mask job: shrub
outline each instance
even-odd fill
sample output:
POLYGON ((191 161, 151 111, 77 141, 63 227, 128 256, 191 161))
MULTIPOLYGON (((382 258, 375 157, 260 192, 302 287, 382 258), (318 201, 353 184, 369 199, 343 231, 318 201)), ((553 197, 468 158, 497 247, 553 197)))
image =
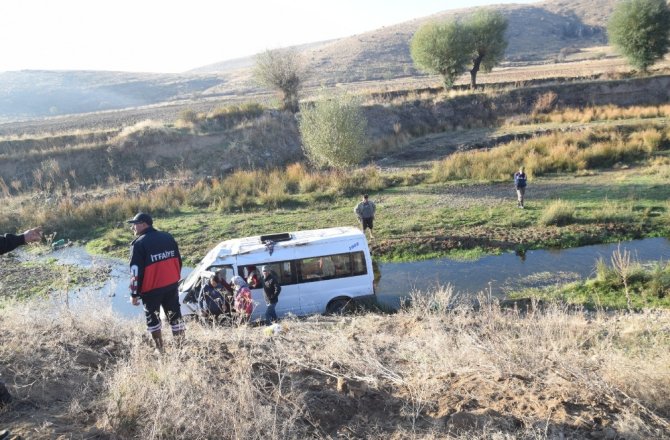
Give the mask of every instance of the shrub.
POLYGON ((332 166, 338 168, 345 168, 360 164, 365 158, 368 152, 367 121, 361 110, 358 100, 350 95, 337 95, 331 99, 318 101, 313 105, 305 105, 301 106, 299 125, 305 153, 312 162, 320 166, 332 166))
POLYGON ((656 297, 663 298, 670 292, 670 264, 664 264, 657 262, 650 271, 650 274, 647 293, 656 297))
POLYGON ((355 195, 360 195, 361 193, 375 191, 384 188, 386 184, 383 177, 375 167, 370 166, 350 173, 341 172, 335 173, 333 185, 334 185, 338 194, 346 195, 350 196, 355 195))
POLYGON ((539 220, 539 224, 546 226, 552 225, 561 226, 573 223, 575 219, 575 207, 570 203, 559 199, 549 204, 543 213, 539 220))
POLYGON ((182 111, 179 117, 179 121, 189 124, 193 124, 197 122, 198 122, 198 115, 195 111, 190 109, 187 109, 182 111))

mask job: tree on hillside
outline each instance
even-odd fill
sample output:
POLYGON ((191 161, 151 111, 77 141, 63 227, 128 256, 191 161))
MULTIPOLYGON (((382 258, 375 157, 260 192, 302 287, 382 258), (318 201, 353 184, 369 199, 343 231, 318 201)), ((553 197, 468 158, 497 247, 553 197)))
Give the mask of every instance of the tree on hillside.
POLYGON ((442 75, 444 87, 448 89, 452 88, 456 78, 466 71, 466 67, 469 60, 469 53, 466 49, 470 44, 462 25, 453 19, 442 23, 431 22, 420 27, 414 35, 410 43, 410 54, 415 64, 422 70, 431 73, 442 75))
POLYGON ((508 24, 507 20, 500 12, 491 10, 479 10, 466 20, 465 24, 466 32, 469 34, 471 47, 472 67, 470 71, 471 79, 471 88, 476 89, 476 77, 480 68, 485 72, 490 72, 503 59, 507 44, 505 34, 508 24))
POLYGON ((633 66, 645 71, 658 60, 663 58, 668 51, 670 42, 670 9, 665 0, 625 0, 617 5, 608 24, 608 33, 611 41, 621 52, 633 66))
POLYGON ((445 88, 452 88, 456 78, 470 68, 471 80, 471 87, 476 89, 476 76, 480 69, 487 72, 501 61, 507 46, 505 35, 507 27, 507 19, 498 11, 481 10, 461 22, 453 19, 440 23, 429 23, 420 27, 412 38, 410 45, 410 51, 412 58, 417 66, 424 71, 442 75, 445 88))
POLYGON ((349 95, 338 95, 329 99, 320 100, 313 104, 302 104, 299 116, 299 129, 301 134, 304 152, 312 163, 321 166, 332 166, 336 168, 345 168, 360 164, 365 158, 368 152, 367 129, 367 121, 357 100, 349 95))
POLYGON ((256 55, 253 73, 254 78, 260 85, 278 90, 282 95, 283 108, 293 112, 297 112, 299 108, 298 92, 302 84, 302 77, 304 73, 303 61, 299 53, 292 49, 272 49, 256 55))

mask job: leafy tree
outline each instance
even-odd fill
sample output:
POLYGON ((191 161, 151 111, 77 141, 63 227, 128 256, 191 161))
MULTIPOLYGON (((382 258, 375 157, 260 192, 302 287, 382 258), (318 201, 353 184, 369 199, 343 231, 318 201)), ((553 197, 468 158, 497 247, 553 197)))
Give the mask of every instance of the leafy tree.
POLYGON ((278 90, 282 94, 283 108, 297 113, 299 106, 298 92, 302 84, 302 78, 304 70, 302 58, 299 53, 292 49, 272 49, 258 54, 255 58, 255 63, 253 71, 253 77, 260 85, 278 90))
POLYGON ((410 53, 416 65, 421 69, 430 73, 436 73, 442 75, 445 88, 452 88, 456 78, 470 68, 471 80, 471 87, 476 89, 476 76, 480 69, 486 72, 490 70, 502 60, 507 44, 505 37, 505 32, 507 28, 507 19, 500 13, 496 11, 482 10, 465 19, 462 23, 453 19, 440 23, 429 23, 420 27, 412 38, 410 45, 410 53))
POLYGON ((665 0, 625 0, 617 5, 608 24, 608 32, 611 42, 616 46, 632 65, 644 71, 656 61, 663 58, 668 51, 670 42, 670 10, 665 0))
POLYGON ((505 34, 508 24, 507 20, 500 12, 491 10, 480 10, 467 19, 465 24, 466 32, 469 34, 471 47, 472 67, 470 71, 471 79, 471 88, 476 89, 476 77, 480 68, 485 72, 490 72, 503 59, 507 44, 505 34))
POLYGON ((358 100, 348 95, 338 95, 330 99, 318 101, 312 105, 308 104, 301 105, 299 127, 305 153, 310 160, 317 165, 324 166, 332 166, 336 168, 345 168, 360 164, 366 156, 368 151, 368 143, 366 134, 367 126, 367 120, 362 111, 358 100))
POLYGON ((452 87, 456 78, 466 71, 466 66, 469 60, 469 53, 467 49, 470 44, 462 25, 454 20, 441 23, 428 23, 420 27, 414 35, 410 43, 410 54, 415 64, 421 69, 429 73, 442 74, 444 86, 448 89, 452 87))

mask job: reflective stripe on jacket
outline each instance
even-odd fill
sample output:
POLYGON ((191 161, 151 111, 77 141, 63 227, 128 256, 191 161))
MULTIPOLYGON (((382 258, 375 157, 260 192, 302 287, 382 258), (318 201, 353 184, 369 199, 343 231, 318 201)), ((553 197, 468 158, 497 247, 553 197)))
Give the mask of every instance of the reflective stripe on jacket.
POLYGON ((135 287, 133 294, 145 294, 157 289, 170 286, 179 282, 182 262, 177 243, 169 233, 158 231, 150 226, 143 234, 135 239, 131 245, 130 263, 132 280, 130 285, 135 287))

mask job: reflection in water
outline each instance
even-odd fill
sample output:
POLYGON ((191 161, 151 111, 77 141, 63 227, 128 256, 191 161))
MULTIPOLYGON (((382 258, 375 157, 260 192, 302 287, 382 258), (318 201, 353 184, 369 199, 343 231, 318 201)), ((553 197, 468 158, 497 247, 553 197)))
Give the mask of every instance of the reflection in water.
MULTIPOLYGON (((608 263, 620 244, 602 244, 562 250, 534 250, 484 257, 475 261, 456 261, 448 259, 438 259, 407 263, 380 263, 381 279, 376 283, 378 301, 387 306, 397 308, 400 303, 400 298, 408 297, 412 291, 426 292, 448 284, 453 285, 455 293, 463 295, 475 295, 480 292, 489 291, 495 296, 502 297, 511 292, 534 287, 543 287, 585 279, 593 274, 597 260, 601 258, 608 263)), ((642 263, 670 259, 670 241, 663 238, 652 238, 621 243, 621 248, 629 251, 634 259, 642 263)))
MULTIPOLYGON (((408 298, 413 291, 426 292, 448 284, 452 285, 456 293, 463 295, 474 295, 487 290, 500 298, 513 291, 533 287, 542 287, 579 280, 591 276, 594 272, 596 261, 601 258, 608 262, 619 244, 603 244, 563 250, 533 250, 521 253, 517 252, 496 256, 487 256, 475 261, 458 261, 443 259, 404 263, 380 263, 373 261, 375 288, 378 300, 384 307, 397 308, 403 298, 408 298)), ((43 258, 56 257, 62 263, 90 267, 106 264, 110 269, 110 278, 102 285, 87 289, 107 301, 111 301, 112 307, 117 313, 129 317, 143 317, 142 308, 132 306, 129 301, 129 282, 127 262, 119 259, 91 256, 82 248, 71 247, 54 251, 43 258)), ((670 242, 662 237, 621 243, 621 249, 629 251, 634 259, 642 263, 661 260, 666 261, 670 259, 670 242)), ((184 268, 181 276, 186 275, 192 269, 184 268)))

